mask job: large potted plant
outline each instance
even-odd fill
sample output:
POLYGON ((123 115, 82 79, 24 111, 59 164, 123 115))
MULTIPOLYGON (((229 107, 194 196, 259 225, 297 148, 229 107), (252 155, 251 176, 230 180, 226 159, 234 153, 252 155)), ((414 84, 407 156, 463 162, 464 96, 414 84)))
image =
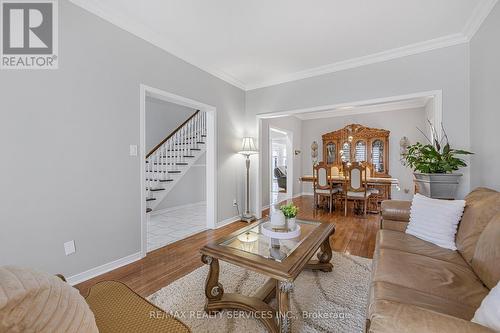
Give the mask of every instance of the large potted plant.
POLYGON ((429 142, 428 144, 423 144, 419 142, 413 145, 408 146, 407 152, 403 155, 407 165, 414 170, 414 175, 418 193, 432 198, 447 199, 455 199, 458 185, 462 174, 453 172, 467 166, 465 161, 456 155, 468 155, 473 154, 468 151, 451 148, 447 135, 442 125, 442 140, 438 141, 437 131, 429 120, 430 129, 434 140, 431 140, 421 131, 429 142))

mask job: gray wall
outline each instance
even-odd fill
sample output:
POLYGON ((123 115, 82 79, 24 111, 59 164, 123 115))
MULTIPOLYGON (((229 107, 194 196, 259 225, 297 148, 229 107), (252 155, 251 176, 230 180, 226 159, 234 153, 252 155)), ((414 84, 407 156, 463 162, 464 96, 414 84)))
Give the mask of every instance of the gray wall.
MULTIPOLYGON (((269 128, 272 127, 288 131, 293 133, 293 144, 292 153, 296 150, 301 150, 302 137, 301 120, 295 117, 283 117, 279 118, 263 119, 263 135, 260 139, 262 142, 262 150, 259 155, 262 159, 262 190, 261 194, 262 200, 262 206, 266 206, 270 204, 269 163, 269 128)), ((300 194, 302 191, 299 179, 302 174, 302 154, 297 155, 293 154, 293 175, 289 175, 293 177, 293 195, 300 194)))
MULTIPOLYGON (((469 88, 468 65, 469 67, 468 45, 462 44, 392 60, 278 85, 254 90, 247 92, 246 101, 247 122, 250 133, 257 136, 257 128, 255 118, 255 114, 279 111, 286 111, 316 106, 337 104, 433 90, 443 90, 443 121, 451 141, 456 148, 470 149, 469 126, 469 106, 468 102, 469 88)), ((470 189, 469 168, 460 171, 464 174, 459 190, 459 194, 462 198, 470 189)))
POLYGON ((197 111, 194 109, 160 100, 147 96, 146 99, 146 152, 148 152, 174 131, 179 126, 193 114, 197 111))
POLYGON ((475 154, 472 158, 472 187, 486 186, 500 191, 500 149, 498 145, 500 138, 499 126, 500 122, 500 24, 500 5, 497 4, 473 38, 470 45, 470 67, 471 89, 470 101, 471 105, 471 136, 472 150, 475 154))
POLYGON ((0 219, 2 226, 0 234, 0 264, 14 264, 33 267, 54 273, 58 272, 70 276, 140 251, 141 234, 140 225, 140 158, 128 156, 130 144, 139 144, 140 83, 144 84, 217 107, 217 164, 219 179, 217 216, 219 221, 236 215, 236 209, 232 205, 233 198, 241 199, 244 162, 236 154, 243 134, 245 111, 245 92, 224 82, 64 0, 59 2, 59 37, 60 59, 58 70, 14 71, 2 71, 0 75, 0 137, 3 147, 0 168, 0 219), (77 252, 69 257, 64 255, 63 242, 74 239, 77 252))
MULTIPOLYGON (((424 142, 425 138, 417 129, 417 127, 423 130, 426 124, 425 121, 426 116, 424 107, 419 109, 414 109, 355 115, 351 116, 335 117, 323 119, 305 120, 302 124, 302 147, 306 147, 303 152, 302 166, 303 174, 312 175, 312 160, 310 154, 310 147, 312 142, 316 140, 320 146, 319 151, 319 161, 323 160, 322 155, 322 134, 337 130, 349 124, 356 123, 370 127, 379 128, 390 130, 389 171, 392 177, 399 179, 401 191, 398 191, 394 186, 392 189, 392 197, 395 199, 410 200, 413 196, 413 177, 411 169, 404 167, 400 161, 400 150, 399 141, 404 136, 408 137, 411 143, 419 142, 424 142), (404 193, 406 188, 409 193, 404 193)), ((311 183, 303 183, 303 191, 307 193, 312 193, 312 188, 311 183)))
POLYGON ((206 154, 204 153, 190 168, 179 182, 175 186, 155 208, 154 211, 197 203, 206 201, 206 154))

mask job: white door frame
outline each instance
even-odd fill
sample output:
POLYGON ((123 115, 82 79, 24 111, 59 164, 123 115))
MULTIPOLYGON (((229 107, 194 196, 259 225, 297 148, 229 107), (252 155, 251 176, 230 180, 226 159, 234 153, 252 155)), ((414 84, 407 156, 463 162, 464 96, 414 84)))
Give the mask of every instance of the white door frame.
MULTIPOLYGON (((263 119, 275 118, 289 116, 293 116, 294 114, 323 111, 353 106, 351 105, 361 106, 365 105, 398 101, 408 99, 423 97, 431 97, 434 103, 434 115, 433 119, 435 124, 441 124, 443 117, 442 90, 433 90, 413 93, 409 94, 392 96, 366 100, 347 102, 337 104, 317 106, 307 108, 295 109, 283 111, 274 111, 257 114, 256 117, 259 151, 262 151, 263 143, 262 141, 264 128, 263 127, 263 119)), ((256 178, 257 180, 255 194, 255 214, 257 218, 262 218, 262 199, 261 195, 262 189, 262 184, 263 166, 262 159, 259 154, 259 160, 256 178)), ((342 115, 346 115, 345 111, 342 115)))
MULTIPOLYGON (((286 145, 287 157, 287 185, 286 198, 287 200, 292 199, 293 195, 293 164, 294 160, 293 149, 293 133, 292 131, 281 128, 271 125, 268 130, 268 149, 269 161, 268 165, 270 178, 269 179, 269 190, 272 191, 272 181, 273 173, 271 159, 272 161, 272 141, 271 134, 272 130, 282 132, 286 135, 287 139, 286 145)), ((272 204, 272 199, 270 195, 269 200, 269 206, 273 205, 272 204)))
POLYGON ((146 124, 145 120, 146 104, 146 97, 148 96, 202 111, 206 113, 207 130, 206 145, 206 201, 207 205, 206 210, 207 224, 207 228, 215 230, 217 218, 217 194, 216 139, 216 108, 212 106, 203 103, 142 84, 140 84, 140 147, 139 151, 140 155, 140 193, 141 203, 140 207, 141 225, 141 251, 143 258, 147 254, 147 224, 145 182, 145 172, 146 150, 145 146, 146 124))

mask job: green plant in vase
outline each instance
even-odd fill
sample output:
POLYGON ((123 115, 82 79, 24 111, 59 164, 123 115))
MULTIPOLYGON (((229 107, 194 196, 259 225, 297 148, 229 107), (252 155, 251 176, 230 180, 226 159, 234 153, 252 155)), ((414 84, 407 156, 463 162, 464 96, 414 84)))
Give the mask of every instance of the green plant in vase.
POLYGON ((461 174, 453 172, 467 166, 466 161, 456 156, 463 155, 469 155, 473 153, 465 150, 451 148, 449 141, 443 126, 441 126, 442 134, 442 138, 439 142, 436 129, 430 121, 428 120, 433 140, 431 140, 425 135, 423 131, 419 130, 428 140, 427 145, 419 142, 412 145, 408 146, 407 151, 403 156, 407 166, 413 169, 418 192, 429 197, 443 199, 454 199, 461 174))
POLYGON ((289 204, 281 206, 280 209, 285 217, 287 222, 288 229, 293 230, 295 229, 295 223, 296 223, 295 219, 299 210, 299 208, 292 203, 289 203, 289 204))

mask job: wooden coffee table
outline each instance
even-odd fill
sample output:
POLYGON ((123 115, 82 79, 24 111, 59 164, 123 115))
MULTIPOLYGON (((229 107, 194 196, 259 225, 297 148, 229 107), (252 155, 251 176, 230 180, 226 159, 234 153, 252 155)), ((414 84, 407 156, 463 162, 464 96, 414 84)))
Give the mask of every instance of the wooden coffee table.
POLYGON ((297 220, 301 228, 301 235, 295 239, 285 240, 279 240, 279 248, 276 247, 276 240, 272 241, 275 247, 271 247, 271 239, 261 233, 262 224, 268 220, 256 222, 214 242, 207 245, 201 249, 202 262, 209 265, 209 271, 205 286, 206 303, 205 311, 212 313, 224 309, 238 309, 254 313, 270 332, 291 332, 291 319, 289 294, 293 289, 295 280, 304 268, 329 272, 333 270, 330 262, 332 255, 329 239, 335 232, 335 224, 311 221, 297 220), (235 293, 224 293, 223 287, 219 281, 219 259, 246 269, 252 270, 269 277, 268 281, 251 297, 235 293), (269 306, 268 302, 276 296, 278 306, 277 311, 269 306), (311 259, 318 250, 317 260, 311 259))

